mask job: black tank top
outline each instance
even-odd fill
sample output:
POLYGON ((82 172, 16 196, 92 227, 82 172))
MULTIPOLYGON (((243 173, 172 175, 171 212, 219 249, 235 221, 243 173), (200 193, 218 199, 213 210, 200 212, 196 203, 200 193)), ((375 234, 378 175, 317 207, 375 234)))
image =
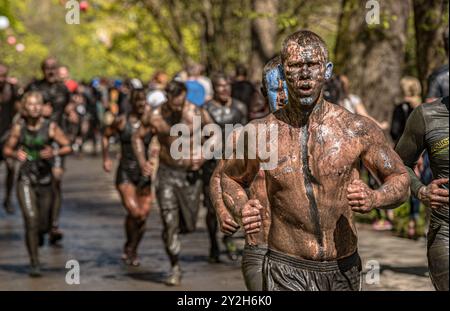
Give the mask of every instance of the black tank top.
POLYGON ((40 151, 46 146, 51 146, 53 141, 49 136, 50 120, 45 119, 39 129, 35 131, 28 129, 24 120, 21 121, 21 130, 18 148, 22 148, 27 154, 27 160, 22 165, 19 172, 19 178, 23 179, 25 178, 29 180, 34 183, 46 184, 51 182, 51 162, 40 158, 40 151))
MULTIPOLYGON (((135 123, 131 123, 128 116, 127 116, 125 125, 124 129, 120 132, 121 152, 121 163, 120 163, 123 167, 133 169, 138 167, 138 161, 133 149, 132 142, 132 136, 139 127, 141 122, 139 121, 135 123)), ((146 150, 147 150, 150 144, 152 138, 152 134, 150 133, 144 137, 144 145, 146 150)), ((145 154, 147 160, 148 158, 147 151, 145 154)))

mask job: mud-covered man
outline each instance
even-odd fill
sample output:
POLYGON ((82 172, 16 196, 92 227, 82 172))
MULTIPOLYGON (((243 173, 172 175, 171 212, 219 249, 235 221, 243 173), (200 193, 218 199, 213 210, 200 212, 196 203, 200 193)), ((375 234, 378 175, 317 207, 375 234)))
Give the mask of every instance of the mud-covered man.
MULTIPOLYGON (((224 133, 226 125, 245 125, 247 122, 247 108, 245 104, 238 100, 231 97, 231 86, 229 81, 225 75, 221 74, 217 74, 213 76, 212 81, 214 92, 214 97, 203 106, 203 107, 210 115, 214 122, 218 124, 224 133)), ((204 201, 204 204, 207 208, 206 222, 210 239, 210 247, 209 262, 219 262, 219 256, 220 252, 217 240, 217 229, 218 225, 216 213, 212 203, 212 195, 217 195, 210 192, 210 180, 217 163, 216 159, 211 159, 204 164, 202 169, 204 201)), ((237 260, 236 246, 229 237, 229 235, 225 235, 223 239, 228 254, 231 260, 237 260)), ((216 188, 211 190, 215 192, 216 188)))
MULTIPOLYGON (((368 213, 375 208, 394 208, 407 199, 410 180, 402 161, 390 146, 380 129, 369 119, 349 113, 344 109, 325 101, 322 94, 324 81, 331 76, 332 64, 328 62, 328 52, 324 41, 315 33, 308 31, 299 31, 287 37, 283 44, 281 56, 288 90, 288 104, 269 116, 249 123, 278 129, 278 149, 272 151, 278 153, 278 165, 273 169, 265 171, 266 185, 271 211, 271 224, 268 240, 268 252, 265 259, 263 276, 264 290, 359 290, 361 263, 357 250, 357 235, 352 212, 368 213), (359 178, 359 159, 378 175, 383 184, 378 190, 372 190, 359 178)), ((248 158, 226 160, 222 180, 224 192, 230 190, 224 203, 241 207, 242 222, 247 234, 259 232, 261 226, 260 203, 249 200, 244 188, 251 183, 263 163, 260 150, 256 148, 256 159, 248 158)))
MULTIPOLYGON (((262 227, 260 232, 252 234, 246 235, 245 244, 242 259, 242 270, 245 283, 248 290, 253 291, 262 291, 262 270, 264 258, 267 252, 267 243, 270 226, 270 208, 266 190, 264 170, 261 169, 247 190, 250 199, 257 199, 262 207, 261 213, 262 227)), ((287 102, 287 92, 286 83, 281 68, 281 60, 279 56, 273 58, 264 66, 262 76, 262 87, 261 91, 266 100, 271 112, 273 112, 284 106, 287 102)), ((238 222, 238 207, 234 205, 232 210, 228 209, 224 202, 221 179, 223 168, 223 161, 219 161, 218 165, 213 174, 210 184, 210 190, 212 202, 218 217, 221 230, 227 237, 233 234, 240 228, 238 222)))
POLYGON ((186 100, 187 91, 184 84, 176 81, 171 81, 166 88, 168 100, 164 104, 144 115, 142 119, 142 125, 133 136, 133 147, 144 176, 151 176, 152 170, 151 162, 146 160, 143 139, 151 130, 156 135, 161 146, 160 151, 160 159, 156 183, 156 193, 163 224, 163 239, 167 253, 169 257, 172 269, 171 274, 166 280, 166 284, 171 286, 180 284, 181 278, 181 272, 179 264, 179 255, 181 246, 178 233, 187 233, 195 230, 201 190, 201 182, 198 171, 204 163, 204 159, 193 141, 198 135, 203 125, 213 123, 207 112, 186 100), (187 150, 181 150, 184 144, 188 149, 188 154, 179 155, 187 150), (181 137, 176 130, 172 130, 175 125, 182 131, 181 137), (201 124, 195 124, 195 117, 197 117, 201 124), (176 144, 181 141, 180 145, 176 144))

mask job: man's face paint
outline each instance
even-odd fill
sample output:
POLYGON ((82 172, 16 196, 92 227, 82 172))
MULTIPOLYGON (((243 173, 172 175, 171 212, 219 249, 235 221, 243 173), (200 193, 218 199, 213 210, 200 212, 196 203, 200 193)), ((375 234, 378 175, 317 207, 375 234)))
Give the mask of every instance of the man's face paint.
POLYGON ((313 45, 301 46, 294 42, 289 42, 287 49, 287 54, 283 64, 286 77, 289 93, 292 97, 303 106, 311 106, 315 104, 321 93, 326 77, 327 76, 331 77, 332 66, 331 63, 325 63, 325 57, 319 45, 313 45))
POLYGON ((282 107, 287 104, 288 100, 288 95, 287 97, 288 91, 287 86, 282 70, 281 65, 279 65, 273 68, 266 72, 266 76, 265 78, 267 94, 269 105, 271 112, 274 112, 282 107))

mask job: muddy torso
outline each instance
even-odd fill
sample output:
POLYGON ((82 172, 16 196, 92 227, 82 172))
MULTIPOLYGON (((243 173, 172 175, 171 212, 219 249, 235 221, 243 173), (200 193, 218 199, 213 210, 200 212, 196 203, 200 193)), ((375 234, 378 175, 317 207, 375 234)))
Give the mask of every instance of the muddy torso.
POLYGON ((269 116, 268 121, 278 123, 278 164, 275 169, 265 171, 267 187, 272 214, 272 227, 269 237, 269 247, 297 257, 316 260, 331 260, 348 256, 355 252, 357 245, 356 230, 353 223, 353 213, 348 205, 346 188, 351 181, 359 177, 358 168, 360 155, 363 149, 361 138, 365 134, 363 124, 358 118, 341 108, 325 102, 309 119, 308 124, 302 127, 295 127, 269 116))
MULTIPOLYGON (((183 109, 183 112, 179 118, 173 118, 172 116, 166 117, 161 113, 162 106, 158 107, 153 113, 151 122, 153 126, 161 146, 160 151, 160 159, 161 163, 174 168, 189 169, 192 164, 192 156, 193 150, 192 145, 194 130, 194 116, 198 116, 200 119, 200 108, 190 104, 183 109), (185 143, 184 145, 189 147, 190 155, 180 159, 175 159, 170 152, 172 144, 181 137, 181 132, 174 136, 171 136, 171 127, 178 124, 183 126, 179 127, 186 130, 182 138, 185 143)), ((198 128, 201 132, 201 124, 198 128)), ((199 132, 196 137, 200 137, 199 132)), ((181 145, 178 149, 181 150, 181 145)))

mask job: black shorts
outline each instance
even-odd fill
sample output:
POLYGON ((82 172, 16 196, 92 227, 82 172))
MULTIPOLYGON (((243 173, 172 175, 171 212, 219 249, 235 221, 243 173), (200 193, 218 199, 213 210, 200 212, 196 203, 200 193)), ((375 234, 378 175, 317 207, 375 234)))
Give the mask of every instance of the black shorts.
POLYGON ((116 178, 115 182, 116 186, 127 183, 133 184, 135 186, 140 189, 143 189, 151 186, 151 178, 142 175, 140 169, 137 165, 133 167, 127 166, 122 163, 120 163, 117 170, 116 174, 116 178))
POLYGON ((286 255, 280 252, 272 250, 268 250, 264 263, 263 274, 263 289, 270 291, 357 291, 361 290, 361 273, 362 267, 360 258, 357 252, 350 256, 336 261, 328 261, 324 262, 301 259, 286 255))
POLYGON ((246 244, 243 251, 242 262, 242 271, 244 279, 246 286, 249 291, 263 291, 263 265, 265 256, 267 252, 267 247, 255 246, 250 245, 246 244))

